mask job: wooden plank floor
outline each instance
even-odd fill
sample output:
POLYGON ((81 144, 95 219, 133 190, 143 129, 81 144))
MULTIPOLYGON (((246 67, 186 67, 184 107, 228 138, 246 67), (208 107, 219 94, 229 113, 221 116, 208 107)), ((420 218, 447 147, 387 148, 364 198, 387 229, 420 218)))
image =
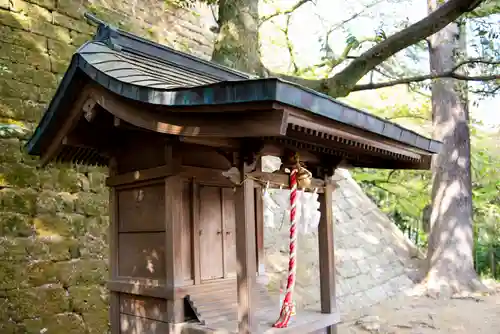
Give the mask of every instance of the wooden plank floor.
MULTIPOLYGON (((219 285, 214 284, 214 288, 203 291, 192 291, 189 295, 190 302, 199 319, 202 323, 187 325, 194 330, 185 333, 237 333, 237 311, 238 307, 237 303, 236 282, 230 282, 219 285)), ((272 326, 278 318, 280 310, 279 303, 279 296, 270 295, 265 287, 257 284, 255 293, 253 295, 258 308, 256 316, 258 323, 256 333, 261 334, 267 334, 282 333, 286 334, 295 333, 324 333, 323 328, 340 322, 340 317, 338 313, 330 314, 323 314, 318 310, 298 310, 296 315, 292 317, 288 327, 283 329, 273 328, 272 326)))
MULTIPOLYGON (((274 328, 272 326, 278 318, 279 314, 279 307, 277 310, 268 308, 258 312, 257 317, 258 325, 256 333, 270 334, 281 333, 287 334, 294 333, 310 333, 319 331, 330 325, 337 323, 340 321, 338 314, 323 314, 318 311, 306 310, 301 310, 294 316, 292 318, 287 328, 274 328)), ((237 333, 237 320, 224 323, 220 323, 215 329, 218 330, 222 329, 227 331, 229 333, 237 333)))
MULTIPOLYGON (((276 334, 280 333, 289 334, 294 333, 298 334, 313 333, 317 334, 324 333, 324 328, 331 325, 336 324, 340 322, 340 317, 338 313, 330 314, 323 314, 319 311, 311 310, 299 310, 295 316, 293 316, 287 328, 273 328, 272 326, 279 316, 279 308, 270 307, 260 309, 257 313, 257 318, 258 324, 256 333, 261 334, 276 334)), ((195 329, 192 333, 232 334, 237 333, 237 320, 229 320, 203 326, 199 324, 190 324, 191 329, 195 329)))

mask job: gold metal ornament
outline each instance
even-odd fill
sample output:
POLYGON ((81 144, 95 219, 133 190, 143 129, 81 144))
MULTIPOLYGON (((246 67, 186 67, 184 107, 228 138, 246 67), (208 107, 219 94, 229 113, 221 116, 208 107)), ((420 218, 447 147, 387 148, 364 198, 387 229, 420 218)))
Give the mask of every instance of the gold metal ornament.
POLYGON ((299 189, 301 189, 310 188, 312 181, 312 173, 305 168, 304 167, 300 167, 298 168, 297 177, 297 184, 299 189))

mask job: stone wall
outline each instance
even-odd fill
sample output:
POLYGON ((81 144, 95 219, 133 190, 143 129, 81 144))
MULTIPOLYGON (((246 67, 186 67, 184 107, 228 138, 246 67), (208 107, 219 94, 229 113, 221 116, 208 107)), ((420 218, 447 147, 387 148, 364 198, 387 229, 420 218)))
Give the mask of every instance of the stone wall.
POLYGON ((107 296, 103 283, 107 277, 107 192, 104 186, 105 175, 102 170, 79 166, 51 165, 43 169, 37 167, 38 162, 24 153, 23 145, 45 110, 74 51, 94 33, 95 28, 84 21, 83 12, 88 10, 105 20, 132 32, 205 58, 211 55, 213 35, 208 31, 213 22, 213 17, 207 8, 197 8, 199 16, 185 10, 175 10, 166 6, 163 0, 105 0, 100 1, 58 0, 0 0, 0 334, 15 333, 104 333, 108 331, 107 296))

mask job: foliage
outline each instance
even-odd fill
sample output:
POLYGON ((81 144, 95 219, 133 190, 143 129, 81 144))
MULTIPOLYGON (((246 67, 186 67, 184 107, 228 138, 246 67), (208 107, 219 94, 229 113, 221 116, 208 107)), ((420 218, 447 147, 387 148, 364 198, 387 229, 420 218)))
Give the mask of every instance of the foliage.
MULTIPOLYGON (((478 273, 485 275, 495 275, 500 278, 500 264, 496 265, 500 260, 500 134, 491 132, 485 132, 471 124, 474 129, 472 137, 472 179, 473 183, 475 262, 478 273)), ((427 237, 422 228, 424 208, 430 203, 431 175, 429 171, 419 171, 358 169, 353 171, 353 176, 370 197, 375 201, 382 211, 389 215, 400 229, 404 232, 420 247, 426 247, 427 237)), ((405 105, 398 105, 378 109, 372 112, 390 119, 395 115, 402 116, 419 116, 413 120, 418 123, 422 121, 423 115, 405 105)), ((425 112, 426 108, 422 106, 420 110, 425 112)))

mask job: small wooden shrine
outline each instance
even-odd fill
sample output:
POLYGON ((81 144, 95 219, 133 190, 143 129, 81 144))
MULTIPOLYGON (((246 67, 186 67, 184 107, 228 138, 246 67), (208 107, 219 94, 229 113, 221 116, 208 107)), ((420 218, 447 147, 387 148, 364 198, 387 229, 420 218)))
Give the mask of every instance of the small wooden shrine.
POLYGON ((110 315, 112 334, 164 333, 287 333, 334 332, 339 318, 335 303, 332 191, 334 187, 330 177, 338 166, 402 169, 429 169, 432 154, 438 152, 440 144, 389 122, 353 108, 310 90, 275 78, 253 79, 246 75, 145 40, 101 23, 95 37, 77 51, 47 111, 27 145, 30 154, 40 156, 42 164, 54 161, 109 167, 110 211, 110 315), (306 189, 317 188, 321 195, 321 219, 318 231, 321 297, 321 308, 316 311, 298 311, 286 329, 272 328, 279 315, 279 305, 270 298, 265 287, 257 283, 258 268, 263 259, 263 224, 261 188, 265 182, 289 185, 289 176, 284 169, 293 169, 297 162, 290 158, 297 155, 314 177, 306 189), (263 173, 260 167, 260 158, 266 155, 282 157, 283 169, 275 173, 263 173), (225 173, 232 168, 238 173, 225 173))

